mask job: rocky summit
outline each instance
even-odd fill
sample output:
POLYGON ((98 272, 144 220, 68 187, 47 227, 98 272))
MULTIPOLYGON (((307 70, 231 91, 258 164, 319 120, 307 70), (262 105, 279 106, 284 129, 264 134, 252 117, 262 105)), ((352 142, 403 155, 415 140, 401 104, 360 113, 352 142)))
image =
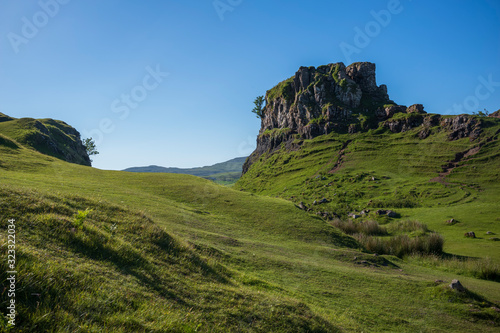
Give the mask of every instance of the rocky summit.
POLYGON ((271 152, 284 146, 289 149, 297 149, 305 139, 310 139, 333 132, 342 133, 354 133, 376 129, 384 129, 394 133, 404 132, 414 128, 422 127, 418 135, 422 139, 428 138, 432 127, 439 126, 448 131, 450 140, 468 137, 472 140, 476 139, 481 131, 480 121, 467 115, 443 117, 437 114, 428 114, 421 103, 409 106, 399 105, 389 98, 387 86, 376 84, 376 67, 374 63, 366 62, 359 62, 346 66, 341 62, 317 67, 301 67, 293 77, 281 82, 267 92, 265 97, 266 103, 262 113, 260 130, 257 140, 257 147, 243 167, 243 173, 247 172, 251 165, 264 153, 271 152))

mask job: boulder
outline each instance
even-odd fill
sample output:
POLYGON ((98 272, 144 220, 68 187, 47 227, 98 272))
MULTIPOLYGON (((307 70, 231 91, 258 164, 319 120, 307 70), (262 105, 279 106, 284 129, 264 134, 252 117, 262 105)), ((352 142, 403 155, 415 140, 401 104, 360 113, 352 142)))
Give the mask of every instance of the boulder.
POLYGON ((322 204, 330 202, 325 198, 324 198, 318 202, 318 204, 322 204))
POLYGON ((449 286, 452 290, 455 290, 459 292, 465 292, 465 289, 458 279, 454 279, 449 286))
POLYGON ((386 215, 391 218, 395 218, 399 216, 398 215, 396 212, 390 210, 388 211, 387 211, 386 215))
POLYGON ((468 232, 467 231, 464 235, 465 237, 472 238, 476 238, 476 236, 474 232, 472 231, 468 232))

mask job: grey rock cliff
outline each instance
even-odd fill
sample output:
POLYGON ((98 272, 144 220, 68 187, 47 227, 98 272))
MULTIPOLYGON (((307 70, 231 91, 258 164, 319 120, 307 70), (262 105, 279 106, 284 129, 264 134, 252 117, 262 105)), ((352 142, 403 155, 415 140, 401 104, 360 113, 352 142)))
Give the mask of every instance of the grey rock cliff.
MULTIPOLYGON (((342 62, 317 67, 301 67, 293 77, 281 82, 265 94, 266 103, 261 120, 261 126, 257 140, 257 148, 243 165, 243 174, 263 154, 272 152, 283 147, 287 149, 298 149, 303 140, 334 132, 341 133, 354 133, 371 129, 384 128, 394 133, 403 132, 416 128, 422 128, 418 135, 419 139, 425 139, 430 135, 432 127, 439 126, 448 131, 450 140, 468 137, 474 141, 481 133, 479 124, 474 117, 460 116, 446 118, 433 114, 427 114, 422 104, 415 104, 408 107, 397 104, 389 98, 387 87, 376 83, 375 64, 368 62, 357 62, 346 67, 342 62)), ((490 116, 496 117, 498 112, 490 116)))

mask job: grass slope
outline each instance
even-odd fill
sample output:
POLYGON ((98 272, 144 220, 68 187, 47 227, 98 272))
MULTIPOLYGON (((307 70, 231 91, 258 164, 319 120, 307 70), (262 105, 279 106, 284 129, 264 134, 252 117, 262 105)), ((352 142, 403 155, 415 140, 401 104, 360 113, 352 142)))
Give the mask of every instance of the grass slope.
POLYGON ((498 203, 500 196, 500 125, 498 119, 481 118, 485 125, 480 139, 471 143, 468 138, 452 141, 448 141, 446 132, 433 129, 433 134, 423 140, 418 138, 418 129, 396 134, 387 131, 373 130, 364 133, 350 134, 330 134, 306 141, 298 151, 283 150, 262 156, 238 182, 236 188, 260 194, 285 198, 297 203, 302 202, 314 212, 330 212, 345 218, 351 213, 360 214, 364 210, 371 210, 368 215, 360 217, 360 221, 375 220, 382 224, 393 224, 402 219, 417 220, 445 236, 445 251, 462 256, 491 257, 500 263, 500 242, 494 241, 500 230, 498 203), (470 151, 471 155, 463 158, 447 175, 439 176, 444 167, 448 168, 457 155, 470 151), (374 214, 379 209, 391 209, 400 214, 400 220, 374 214), (475 239, 464 238, 464 232, 473 231, 479 236, 475 239), (444 223, 453 218, 459 223, 451 225, 444 223), (328 203, 313 205, 314 201, 320 202, 324 197, 328 203), (487 235, 488 230, 494 234, 487 235))
MULTIPOLYGON (((361 251, 358 243, 321 219, 295 207, 291 201, 237 191, 190 175, 134 173, 104 171, 67 163, 31 150, 4 135, 0 135, 0 204, 1 256, 6 257, 6 221, 16 218, 17 264, 17 331, 34 332, 92 331, 109 332, 339 332, 364 331, 493 332, 498 330, 500 315, 494 309, 500 302, 499 283, 461 276, 460 280, 470 291, 458 295, 436 280, 451 281, 457 274, 412 264, 390 256, 377 256, 361 251), (81 229, 76 224, 88 210, 81 229)), ((6 267, 3 259, 0 279, 4 285, 6 267)), ((0 303, 5 310, 7 298, 4 292, 0 303)))

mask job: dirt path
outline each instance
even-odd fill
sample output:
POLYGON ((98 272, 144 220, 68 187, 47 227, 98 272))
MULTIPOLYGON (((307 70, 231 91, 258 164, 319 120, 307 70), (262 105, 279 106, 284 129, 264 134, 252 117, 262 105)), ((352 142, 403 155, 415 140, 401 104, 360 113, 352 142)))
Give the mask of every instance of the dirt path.
POLYGON ((438 182, 447 185, 452 185, 444 180, 447 176, 451 174, 452 171, 459 167, 458 163, 468 161, 470 157, 475 155, 481 150, 481 145, 470 149, 464 152, 457 153, 454 160, 448 162, 447 166, 443 166, 442 172, 436 177, 431 179, 430 182, 438 182))
MULTIPOLYGON (((342 167, 343 163, 343 159, 345 155, 345 151, 350 143, 353 141, 351 140, 347 140, 343 145, 340 151, 339 152, 339 156, 337 161, 334 166, 328 173, 332 174, 339 170, 342 167)), ((329 163, 333 162, 333 157, 332 159, 329 163)))

